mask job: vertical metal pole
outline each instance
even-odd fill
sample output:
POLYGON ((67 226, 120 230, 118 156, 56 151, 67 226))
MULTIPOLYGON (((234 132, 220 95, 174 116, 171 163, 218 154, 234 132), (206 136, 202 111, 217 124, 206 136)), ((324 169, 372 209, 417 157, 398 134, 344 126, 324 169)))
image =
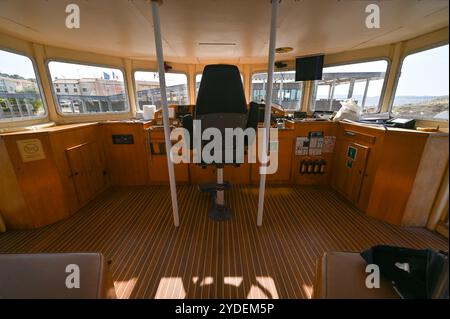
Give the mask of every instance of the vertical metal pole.
MULTIPOLYGON (((223 206, 225 204, 224 199, 224 189, 223 191, 222 189, 217 191, 216 204, 219 205, 223 206)), ((221 185, 223 185, 223 168, 218 168, 217 171, 217 183, 221 185)))
MULTIPOLYGON (((276 36, 276 30, 278 9, 280 0, 272 0, 270 37, 269 48, 268 71, 265 105, 264 123, 262 151, 264 157, 266 157, 268 149, 271 111, 272 97, 275 52, 276 36)), ((259 198, 258 202, 257 225, 261 226, 263 221, 264 199, 265 194, 266 174, 260 174, 259 198)), ((262 164, 266 165, 267 163, 262 164)))
POLYGON ((165 141, 167 157, 167 161, 169 176, 171 196, 173 214, 174 224, 175 226, 179 226, 179 220, 178 205, 176 189, 176 183, 173 163, 170 156, 171 146, 169 120, 169 114, 167 102, 166 89, 165 76, 164 61, 160 26, 159 9, 159 3, 156 1, 152 1, 152 13, 154 28, 155 45, 158 65, 161 100, 165 141))

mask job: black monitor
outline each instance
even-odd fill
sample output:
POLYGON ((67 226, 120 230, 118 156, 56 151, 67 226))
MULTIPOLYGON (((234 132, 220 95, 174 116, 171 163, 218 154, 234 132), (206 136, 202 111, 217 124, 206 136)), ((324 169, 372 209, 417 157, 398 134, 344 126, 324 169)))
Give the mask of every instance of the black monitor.
POLYGON ((321 80, 322 78, 323 65, 324 59, 324 55, 313 55, 315 56, 302 57, 296 58, 296 66, 295 81, 300 81, 321 80))

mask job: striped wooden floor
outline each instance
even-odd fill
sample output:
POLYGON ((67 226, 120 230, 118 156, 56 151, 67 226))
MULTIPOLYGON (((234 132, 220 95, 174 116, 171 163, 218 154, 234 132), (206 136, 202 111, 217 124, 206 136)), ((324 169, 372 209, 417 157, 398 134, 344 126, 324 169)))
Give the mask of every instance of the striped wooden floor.
POLYGON ((229 205, 234 209, 234 216, 230 221, 219 223, 208 220, 207 212, 210 202, 208 195, 200 194, 194 186, 179 186, 178 190, 181 218, 181 225, 178 229, 173 226, 169 191, 167 187, 149 187, 112 188, 69 219, 37 230, 27 231, 12 231, 0 235, 0 252, 51 252, 74 251, 100 251, 112 262, 111 269, 119 298, 238 298, 256 297, 283 298, 309 298, 311 295, 315 261, 324 251, 359 251, 379 243, 421 248, 426 247, 448 250, 448 243, 446 239, 424 229, 395 227, 369 218, 352 207, 331 189, 315 187, 272 187, 267 189, 265 217, 263 227, 256 227, 257 188, 251 187, 235 187, 226 194, 229 205))

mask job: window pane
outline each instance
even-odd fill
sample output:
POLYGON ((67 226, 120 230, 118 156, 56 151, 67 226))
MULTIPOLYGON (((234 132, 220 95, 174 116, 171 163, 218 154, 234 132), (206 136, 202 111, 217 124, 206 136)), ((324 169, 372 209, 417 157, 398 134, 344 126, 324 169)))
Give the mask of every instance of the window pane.
MULTIPOLYGON (((161 106, 161 98, 159 82, 159 72, 136 71, 134 75, 137 93, 137 97, 139 108, 142 111, 144 105, 148 104, 156 106, 158 110, 161 106)), ((180 73, 165 73, 166 87, 166 91, 168 104, 186 105, 189 104, 189 99, 187 81, 187 75, 180 73)))
POLYGON ((19 120, 24 120, 34 118, 43 117, 47 114, 45 108, 32 61, 28 57, 18 54, 0 50, 0 121, 19 120))
MULTIPOLYGON (((196 94, 197 96, 198 92, 200 86, 200 83, 202 78, 202 74, 196 74, 195 79, 195 83, 196 94)), ((243 76, 241 72, 240 75, 242 83, 243 83, 243 76)))
POLYGON ((312 101, 312 111, 323 111, 327 110, 338 111, 341 106, 340 102, 351 97, 361 107, 363 113, 373 113, 378 112, 381 100, 380 100, 388 64, 387 61, 382 60, 370 62, 341 65, 332 67, 327 67, 323 69, 323 78, 319 81, 315 81, 315 84, 312 101))
POLYGON ((449 120, 449 45, 439 47, 409 55, 403 61, 401 72, 393 103, 392 112, 394 116, 408 117, 422 119, 449 120))
POLYGON ((124 82, 123 73, 118 69, 70 63, 51 61, 48 65, 60 113, 69 114, 100 113, 106 113, 123 112, 129 110, 128 101, 124 82))
MULTIPOLYGON (((302 90, 302 82, 295 82, 295 71, 284 71, 282 72, 274 72, 274 78, 272 97, 272 102, 281 105, 286 110, 298 110, 301 104, 302 90)), ((266 92, 267 78, 267 73, 257 73, 252 76, 252 92, 251 96, 252 100, 259 103, 264 101, 266 92)))

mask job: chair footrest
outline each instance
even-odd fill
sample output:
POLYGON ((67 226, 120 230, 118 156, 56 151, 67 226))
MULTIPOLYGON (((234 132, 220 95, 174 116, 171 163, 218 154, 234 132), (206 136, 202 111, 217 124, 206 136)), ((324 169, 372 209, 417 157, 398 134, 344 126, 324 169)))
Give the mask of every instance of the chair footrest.
POLYGON ((231 188, 231 184, 228 182, 224 182, 223 184, 213 183, 211 183, 199 184, 198 187, 201 192, 209 193, 222 190, 227 190, 231 188))

